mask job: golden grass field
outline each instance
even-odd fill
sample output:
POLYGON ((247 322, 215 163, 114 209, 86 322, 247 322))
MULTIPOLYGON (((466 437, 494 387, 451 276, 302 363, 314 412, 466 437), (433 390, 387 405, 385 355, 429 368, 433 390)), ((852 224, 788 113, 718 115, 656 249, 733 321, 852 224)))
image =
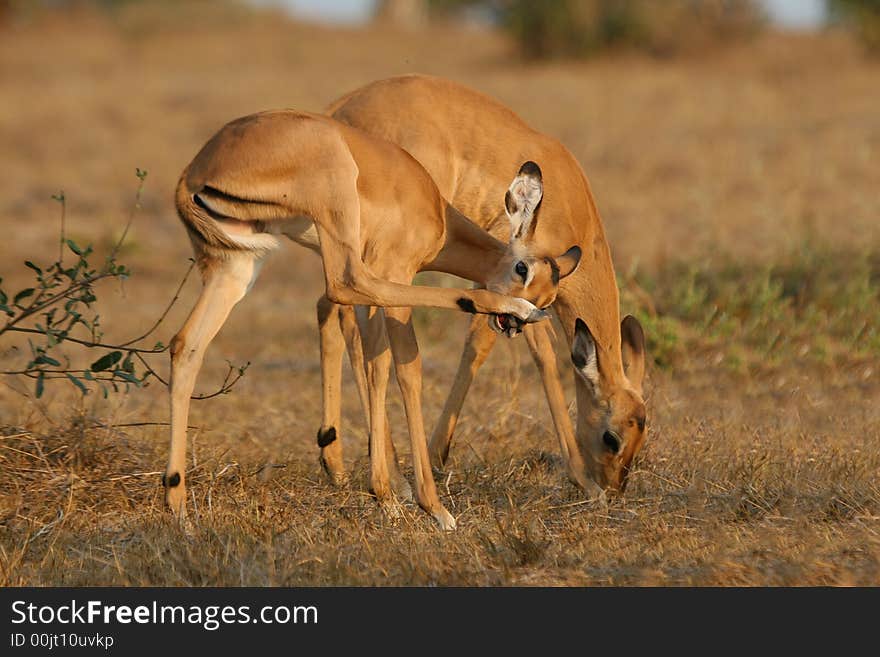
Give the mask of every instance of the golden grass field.
MULTIPOLYGON (((277 106, 319 111, 336 97, 373 79, 415 71, 451 77, 501 99, 536 127, 562 140, 583 163, 604 218, 622 291, 622 311, 639 314, 656 361, 648 372, 649 440, 625 495, 603 505, 585 502, 565 477, 539 379, 523 339, 500 342, 467 399, 446 473, 436 475, 443 502, 457 518, 459 530, 445 535, 413 504, 396 523, 385 518, 367 491, 366 435, 351 377, 346 377, 343 438, 353 477, 348 488, 331 488, 318 465, 315 435, 321 418, 315 302, 323 290, 319 260, 293 244, 273 256, 250 295, 238 306, 209 351, 198 389, 216 388, 229 362, 253 364, 229 395, 192 404, 189 480, 192 527, 185 533, 168 521, 160 481, 168 446, 165 426, 122 426, 167 421, 166 389, 158 383, 108 398, 81 395, 68 382, 53 382, 38 401, 30 378, 0 376, 0 585, 27 585, 879 585, 880 576, 880 69, 845 34, 763 35, 748 43, 674 60, 619 53, 580 63, 522 64, 504 36, 442 25, 417 33, 318 27, 267 15, 208 11, 205 4, 160 11, 134 7, 115 15, 50 14, 0 26, 0 275, 7 291, 27 286, 26 259, 49 264, 58 256, 59 205, 49 196, 65 190, 68 236, 104 254, 123 231, 137 185, 135 167, 148 170, 143 199, 120 259, 133 270, 130 280, 98 288, 105 338, 117 342, 142 332, 159 316, 188 266, 191 247, 171 206, 176 177, 211 133, 233 117, 277 106)), ((417 315, 425 378, 424 406, 430 434, 458 362, 467 316, 433 310, 417 315)), ((168 343, 199 291, 193 277, 154 338, 168 343)), ((406 472, 410 469, 402 404, 392 383, 389 414, 406 472)), ((0 337, 0 370, 18 369, 27 359, 25 339, 0 337)), ((70 348, 73 362, 88 364, 95 355, 70 348)), ((164 354, 155 367, 168 372, 164 354)))

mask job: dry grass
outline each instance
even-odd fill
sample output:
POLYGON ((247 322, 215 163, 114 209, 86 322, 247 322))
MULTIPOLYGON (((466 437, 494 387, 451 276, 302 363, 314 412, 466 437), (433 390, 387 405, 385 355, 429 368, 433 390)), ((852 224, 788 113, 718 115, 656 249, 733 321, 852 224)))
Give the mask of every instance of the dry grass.
MULTIPOLYGON (((175 177, 210 133, 231 117, 278 105, 314 109, 370 79, 416 70, 453 77, 505 100, 532 123, 566 142, 585 166, 601 207, 621 277, 624 311, 640 312, 660 362, 649 374, 651 438, 625 497, 600 507, 584 503, 564 478, 541 387, 522 340, 501 343, 467 399, 448 474, 437 477, 442 497, 459 521, 459 531, 443 536, 415 506, 394 526, 366 492, 366 440, 352 385, 344 402, 344 440, 354 475, 350 488, 332 489, 322 479, 313 438, 320 416, 318 353, 313 307, 322 287, 317 259, 292 246, 276 256, 211 347, 200 387, 208 390, 225 369, 224 360, 255 363, 230 396, 195 404, 191 419, 191 532, 172 528, 162 508, 159 472, 165 461, 164 427, 125 427, 130 423, 166 420, 166 399, 160 385, 107 400, 78 397, 71 386, 52 386, 38 402, 24 383, 8 377, 0 387, 0 579, 3 585, 408 585, 591 585, 596 584, 839 585, 880 583, 880 382, 877 169, 880 156, 880 69, 843 36, 767 37, 701 59, 664 62, 620 56, 582 64, 522 66, 504 38, 481 32, 438 29, 426 34, 333 30, 246 15, 231 25, 223 16, 182 13, 178 22, 132 10, 113 21, 90 15, 59 15, 5 28, 0 39, 0 148, 6 165, 0 181, 0 220, 8 237, 0 246, 4 284, 14 287, 25 280, 24 259, 51 260, 56 248, 57 210, 49 194, 66 189, 71 236, 104 249, 119 234, 136 185, 135 166, 150 170, 145 200, 123 260, 134 272, 124 288, 104 288, 103 322, 110 338, 133 336, 158 315, 185 269, 190 250, 170 204, 175 177)), ((419 333, 425 360, 425 413, 430 423, 438 414, 457 362, 465 319, 448 314, 430 324, 423 313, 419 333)), ((158 337, 168 342, 198 292, 192 281, 158 337)), ((390 415, 402 455, 407 456, 401 401, 392 393, 390 415)), ((0 365, 7 370, 22 354, 3 344, 0 365)))

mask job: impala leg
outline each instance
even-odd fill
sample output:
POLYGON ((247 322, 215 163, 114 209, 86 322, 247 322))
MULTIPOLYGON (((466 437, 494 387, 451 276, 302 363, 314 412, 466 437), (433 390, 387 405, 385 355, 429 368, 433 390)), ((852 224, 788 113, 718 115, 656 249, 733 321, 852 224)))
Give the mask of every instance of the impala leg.
MULTIPOLYGON (((351 366, 353 371, 367 426, 368 432, 370 425, 370 415, 369 394, 365 366, 363 349, 354 306, 338 305, 340 325, 346 342, 351 366)), ((392 489, 399 498, 410 502, 413 498, 412 491, 406 478, 401 473, 395 447, 391 435, 390 425, 387 421, 386 414, 385 427, 385 453, 388 464, 389 475, 392 489)))
POLYGON ((490 353, 496 341, 497 335, 488 324, 484 316, 475 315, 471 321, 464 348, 452 388, 433 432, 429 448, 431 463, 436 467, 441 467, 447 460, 455 427, 468 390, 478 371, 490 353))
POLYGON ((186 433, 190 400, 198 373, 201 367, 206 349, 227 318, 232 308, 246 293, 256 276, 259 263, 252 254, 234 253, 223 259, 212 260, 202 265, 203 289, 185 324, 171 342, 171 365, 170 388, 171 429, 169 458, 163 478, 167 504, 175 515, 181 518, 185 516, 186 506, 185 468, 186 462, 186 433))
POLYGON ((322 423, 317 436, 317 441, 320 448, 320 462, 333 484, 342 485, 348 480, 344 465, 342 441, 340 435, 341 413, 342 360, 345 343, 340 326, 340 307, 322 295, 317 304, 317 313, 320 341, 320 354, 322 389, 322 423))
POLYGON ((367 427, 369 430, 369 395, 367 385, 364 354, 354 306, 340 305, 334 304, 339 313, 339 325, 343 335, 356 384, 367 427))
POLYGON ((387 418, 385 411, 386 395, 391 363, 391 354, 384 322, 384 314, 381 308, 371 307, 358 307, 357 320, 360 329, 366 366, 366 376, 369 395, 369 445, 371 472, 370 482, 372 491, 381 505, 392 515, 397 515, 396 502, 390 480, 385 440, 387 418))
POLYGON ((523 330, 529 348, 540 373, 560 446, 570 479, 584 490, 589 490, 595 486, 586 476, 583 460, 577 446, 557 365, 557 358, 553 343, 552 326, 548 321, 543 323, 526 325, 523 330))
POLYGON ((455 520, 440 502, 433 477, 427 450, 427 445, 421 401, 422 384, 421 359, 412 322, 412 308, 385 308, 386 325, 395 364, 395 369, 404 404, 411 441, 416 487, 416 498, 420 506, 434 517, 441 529, 449 530, 455 529, 455 520))

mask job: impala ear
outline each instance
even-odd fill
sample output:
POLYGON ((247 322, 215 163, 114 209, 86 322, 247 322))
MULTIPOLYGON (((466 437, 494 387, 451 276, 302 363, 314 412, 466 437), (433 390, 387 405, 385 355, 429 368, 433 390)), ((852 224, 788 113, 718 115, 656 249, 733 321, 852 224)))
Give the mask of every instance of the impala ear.
POLYGON ((621 337, 622 361, 624 372, 630 382, 641 394, 645 370, 646 353, 644 332, 638 320, 631 315, 627 315, 621 322, 621 337))
POLYGON ((527 161, 521 166, 517 175, 514 179, 505 195, 505 210, 511 225, 511 241, 525 240, 533 234, 536 226, 536 217, 543 195, 543 185, 541 169, 533 161, 527 161))
POLYGON ((559 269, 559 275, 560 279, 564 278, 574 272, 578 268, 582 253, 580 248, 574 245, 563 254, 555 259, 559 269))
POLYGON ((571 359, 579 376, 589 385, 595 394, 598 390, 599 378, 598 360, 597 351, 594 339, 586 323, 578 317, 575 324, 574 338, 572 344, 571 359))

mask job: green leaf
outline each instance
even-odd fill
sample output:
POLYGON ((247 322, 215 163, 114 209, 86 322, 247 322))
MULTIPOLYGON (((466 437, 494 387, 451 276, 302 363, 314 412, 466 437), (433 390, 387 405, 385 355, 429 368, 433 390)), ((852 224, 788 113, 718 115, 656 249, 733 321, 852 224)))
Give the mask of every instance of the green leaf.
POLYGON ((114 366, 122 357, 122 351, 113 351, 103 356, 94 362, 90 367, 92 372, 104 371, 114 366))
POLYGON ((80 389, 83 395, 87 394, 88 392, 87 388, 75 377, 68 373, 66 373, 67 378, 77 387, 80 389))
POLYGON ((59 361, 45 354, 40 354, 33 362, 33 364, 45 364, 57 367, 61 365, 59 361))
POLYGON ((0 305, 5 305, 9 299, 4 291, 0 290, 0 305))
POLYGON ((35 290, 34 288, 28 288, 23 290, 22 290, 16 294, 13 300, 13 305, 19 305, 20 301, 27 298, 34 294, 35 290))
POLYGON ((73 240, 67 239, 66 243, 72 252, 77 255, 81 257, 83 253, 80 248, 73 240))
POLYGON ((41 371, 37 377, 35 394, 38 399, 42 396, 44 389, 44 373, 41 371))
POLYGON ((35 271, 38 275, 42 275, 42 269, 30 261, 25 261, 24 264, 31 269, 35 271))
POLYGON ((121 370, 115 370, 114 375, 126 381, 135 385, 140 386, 140 380, 135 376, 125 371, 121 370))

